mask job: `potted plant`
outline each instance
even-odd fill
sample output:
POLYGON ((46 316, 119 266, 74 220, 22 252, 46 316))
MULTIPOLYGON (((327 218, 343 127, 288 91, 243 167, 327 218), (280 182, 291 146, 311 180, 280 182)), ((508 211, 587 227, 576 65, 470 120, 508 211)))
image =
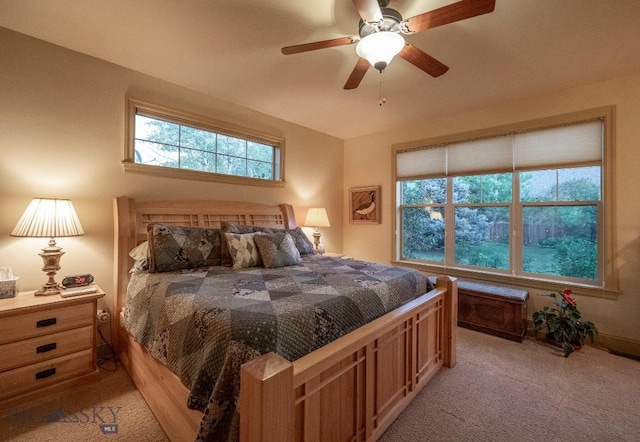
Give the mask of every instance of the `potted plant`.
POLYGON ((568 357, 573 351, 582 346, 587 338, 593 343, 595 334, 597 334, 597 329, 593 322, 581 320, 581 315, 573 298, 573 292, 569 289, 565 289, 562 293, 558 292, 553 292, 541 295, 554 299, 552 307, 546 306, 541 310, 533 313, 532 317, 534 328, 536 335, 541 328, 545 326, 547 330, 546 336, 548 340, 556 343, 562 347, 565 357, 568 357))

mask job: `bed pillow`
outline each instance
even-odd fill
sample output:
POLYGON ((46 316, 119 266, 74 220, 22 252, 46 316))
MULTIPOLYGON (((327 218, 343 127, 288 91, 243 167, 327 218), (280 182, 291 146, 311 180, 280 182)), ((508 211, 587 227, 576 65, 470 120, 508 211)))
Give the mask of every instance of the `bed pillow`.
POLYGON ((157 223, 152 223, 147 227, 149 251, 149 273, 172 271, 176 270, 221 265, 221 233, 219 229, 177 226, 170 226, 157 223))
POLYGON ((129 256, 134 260, 134 264, 130 270, 130 273, 148 270, 149 266, 148 262, 149 250, 148 241, 144 241, 129 252, 129 256))
POLYGON ((294 243, 300 254, 300 255, 313 254, 315 253, 315 249, 313 244, 299 226, 294 229, 288 230, 285 231, 292 237, 294 243))
POLYGON ((262 265, 261 255, 254 239, 263 234, 260 232, 253 232, 251 233, 225 233, 225 234, 230 256, 233 262, 232 267, 235 271, 244 268, 253 267, 262 265))
POLYGON ((221 224, 222 239, 221 250, 221 265, 228 266, 233 266, 234 262, 230 254, 226 236, 226 233, 242 234, 258 232, 266 232, 270 233, 276 231, 282 231, 282 229, 242 225, 230 222, 224 221, 221 224))
POLYGON ((254 239, 261 255, 264 267, 269 268, 275 268, 298 264, 301 259, 300 254, 290 234, 286 232, 279 232, 277 233, 268 233, 256 235, 254 239))

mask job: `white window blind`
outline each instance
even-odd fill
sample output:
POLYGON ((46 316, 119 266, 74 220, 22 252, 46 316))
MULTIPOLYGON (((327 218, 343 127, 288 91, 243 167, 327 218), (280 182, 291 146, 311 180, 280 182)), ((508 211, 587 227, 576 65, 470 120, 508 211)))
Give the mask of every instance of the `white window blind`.
POLYGON ((576 163, 598 162, 602 159, 603 139, 603 125, 601 120, 522 133, 515 135, 515 148, 514 153, 516 170, 550 165, 576 163))
POLYGON ((493 137, 435 146, 429 146, 396 152, 396 175, 399 180, 417 179, 441 176, 452 176, 509 172, 526 169, 538 169, 562 165, 600 162, 602 158, 603 144, 603 121, 599 119, 569 125, 501 135, 493 137))
POLYGON ((434 148, 414 150, 398 153, 396 157, 397 178, 405 178, 419 176, 440 176, 446 169, 446 158, 447 150, 440 147, 432 147, 434 148))
POLYGON ((479 172, 500 172, 512 170, 513 164, 512 160, 513 140, 509 135, 491 138, 452 144, 447 147, 447 175, 470 175, 479 172))

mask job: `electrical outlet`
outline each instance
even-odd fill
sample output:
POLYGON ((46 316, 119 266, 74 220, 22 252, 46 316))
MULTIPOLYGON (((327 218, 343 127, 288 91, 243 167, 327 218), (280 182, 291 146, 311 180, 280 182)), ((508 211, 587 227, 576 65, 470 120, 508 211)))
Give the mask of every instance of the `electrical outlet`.
POLYGON ((97 319, 98 323, 105 323, 109 321, 110 319, 110 314, 108 310, 104 309, 98 309, 97 312, 97 319))

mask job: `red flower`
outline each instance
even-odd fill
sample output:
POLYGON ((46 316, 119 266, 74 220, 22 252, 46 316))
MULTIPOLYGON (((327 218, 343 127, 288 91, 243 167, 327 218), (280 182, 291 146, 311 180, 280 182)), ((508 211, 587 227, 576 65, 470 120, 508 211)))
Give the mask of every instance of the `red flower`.
POLYGON ((573 294, 571 289, 565 289, 563 292, 563 297, 564 299, 569 305, 576 306, 577 304, 571 297, 573 294))

